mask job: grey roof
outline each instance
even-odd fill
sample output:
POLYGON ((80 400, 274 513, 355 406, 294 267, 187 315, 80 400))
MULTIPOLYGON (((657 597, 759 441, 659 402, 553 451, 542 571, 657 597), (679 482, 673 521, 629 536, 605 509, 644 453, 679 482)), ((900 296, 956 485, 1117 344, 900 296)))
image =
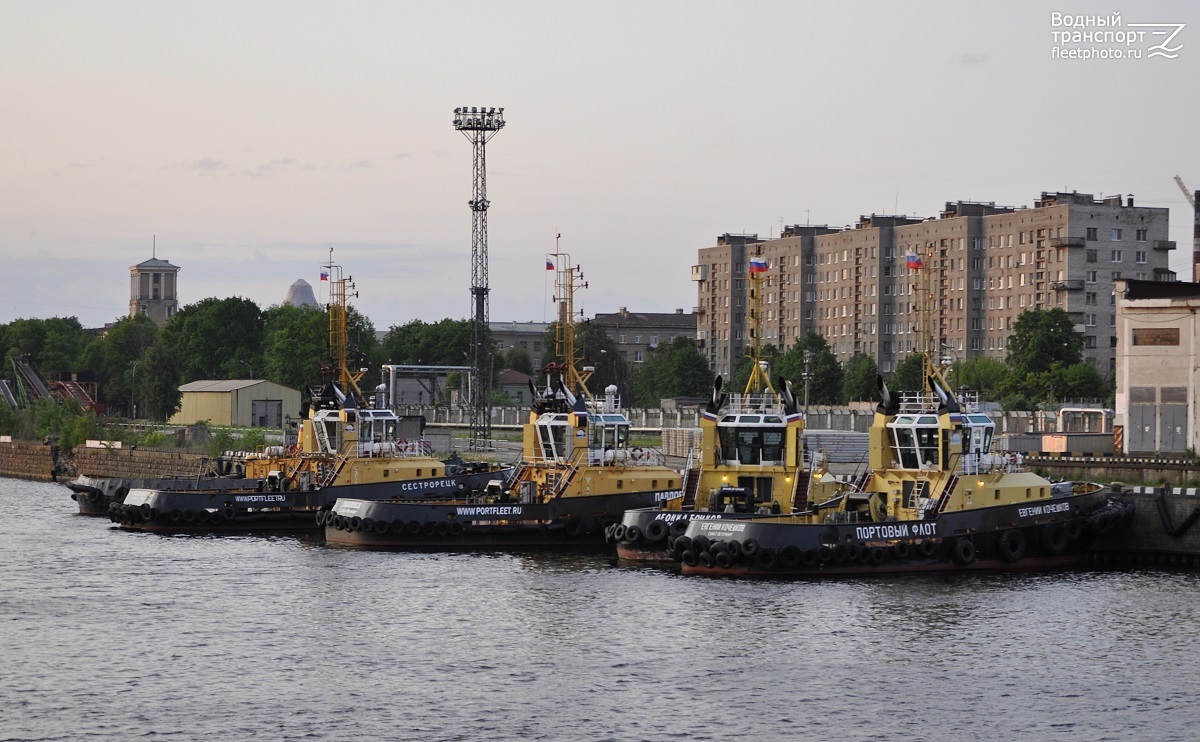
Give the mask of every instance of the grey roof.
POLYGON ((180 270, 180 268, 169 263, 168 261, 154 258, 142 262, 134 266, 131 266, 130 270, 159 269, 167 269, 180 270))
POLYGON ((696 319, 693 313, 617 312, 600 314, 595 315, 595 321, 602 325, 662 327, 696 330, 696 319))
POLYGON ((263 380, 198 380, 178 387, 180 392, 226 392, 235 391, 263 383, 270 383, 263 380))
POLYGON ((285 299, 285 303, 297 307, 303 307, 320 308, 311 285, 305 279, 298 279, 289 288, 285 299))

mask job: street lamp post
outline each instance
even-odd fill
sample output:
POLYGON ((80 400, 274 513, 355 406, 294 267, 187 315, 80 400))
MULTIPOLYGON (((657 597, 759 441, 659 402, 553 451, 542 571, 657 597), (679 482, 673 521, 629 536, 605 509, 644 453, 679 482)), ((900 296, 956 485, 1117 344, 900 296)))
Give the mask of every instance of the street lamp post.
POLYGON ((240 363, 245 366, 248 370, 249 375, 249 379, 253 380, 254 376, 252 366, 247 362, 241 359, 236 359, 240 363))
POLYGON ((137 414, 136 405, 136 369, 140 362, 140 359, 133 361, 131 368, 131 400, 130 415, 131 419, 136 419, 137 414))
POLYGON ((810 380, 811 374, 810 369, 812 358, 812 351, 807 349, 803 352, 804 368, 804 417, 806 429, 808 425, 809 401, 810 380))

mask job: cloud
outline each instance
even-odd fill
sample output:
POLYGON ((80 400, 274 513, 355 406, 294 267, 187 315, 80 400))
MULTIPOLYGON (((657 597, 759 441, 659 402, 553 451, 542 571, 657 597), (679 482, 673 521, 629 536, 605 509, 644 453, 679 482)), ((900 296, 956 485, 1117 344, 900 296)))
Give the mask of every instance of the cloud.
POLYGON ((963 54, 952 59, 953 63, 970 65, 977 64, 985 64, 988 60, 988 56, 983 54, 963 54))
POLYGON ((168 169, 190 170, 198 172, 212 172, 227 171, 231 168, 227 162, 213 158, 205 157, 195 160, 178 162, 167 166, 168 169))

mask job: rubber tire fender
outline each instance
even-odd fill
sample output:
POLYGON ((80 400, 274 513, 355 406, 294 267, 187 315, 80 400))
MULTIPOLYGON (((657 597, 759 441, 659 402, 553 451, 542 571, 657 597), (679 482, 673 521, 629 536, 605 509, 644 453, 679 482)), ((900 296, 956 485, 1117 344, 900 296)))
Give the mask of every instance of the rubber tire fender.
POLYGON ((1053 555, 1060 555, 1065 552, 1068 545, 1068 538, 1066 529, 1063 523, 1055 521, 1042 526, 1041 539, 1043 544, 1048 552, 1053 555))
POLYGON ((760 545, 756 539, 750 538, 741 543, 741 553, 748 559, 754 557, 760 549, 760 545))
POLYGON ((642 530, 636 525, 631 525, 626 527, 624 536, 625 540, 631 543, 636 543, 642 539, 642 530))
POLYGON ((655 519, 646 526, 644 534, 646 541, 650 543, 657 543, 664 540, 669 534, 670 529, 665 522, 660 519, 655 519))
POLYGON ((967 566, 974 562, 977 554, 974 542, 969 537, 960 537, 954 543, 954 547, 952 556, 955 563, 961 566, 967 566))
POLYGON ((684 518, 678 518, 680 519, 673 520, 668 527, 669 529, 670 535, 677 537, 681 536, 686 532, 688 525, 690 519, 684 518))
POLYGON ((1018 529, 1014 528, 1003 531, 998 541, 998 547, 1000 555, 1005 561, 1011 563, 1016 562, 1023 558, 1026 550, 1026 543, 1023 533, 1018 529))

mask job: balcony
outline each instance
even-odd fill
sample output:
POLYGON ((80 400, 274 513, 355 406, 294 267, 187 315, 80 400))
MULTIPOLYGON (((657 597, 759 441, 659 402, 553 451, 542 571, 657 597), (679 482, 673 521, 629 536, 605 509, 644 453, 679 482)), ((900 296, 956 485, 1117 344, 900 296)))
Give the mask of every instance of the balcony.
POLYGON ((708 264, 692 265, 692 281, 703 281, 708 279, 708 264))
POLYGON ((1057 237, 1049 239, 1049 245, 1056 248, 1067 247, 1082 247, 1086 244, 1084 238, 1080 237, 1057 237))
POLYGON ((1084 279, 1068 279, 1070 280, 1054 281, 1050 283, 1050 287, 1056 291, 1076 291, 1084 289, 1084 279))
POLYGON ((1167 251, 1176 249, 1176 242, 1172 240, 1154 240, 1153 249, 1167 251))

